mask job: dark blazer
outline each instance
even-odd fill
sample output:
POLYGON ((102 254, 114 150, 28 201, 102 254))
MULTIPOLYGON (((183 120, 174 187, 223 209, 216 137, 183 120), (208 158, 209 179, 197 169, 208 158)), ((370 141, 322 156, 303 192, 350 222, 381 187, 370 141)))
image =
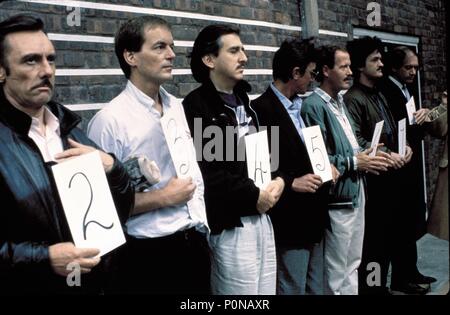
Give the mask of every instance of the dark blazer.
MULTIPOLYGON (((325 227, 329 225, 328 208, 327 209, 328 199, 329 183, 322 185, 316 193, 300 193, 293 191, 291 187, 294 179, 313 172, 306 148, 293 123, 288 113, 270 87, 263 94, 251 103, 258 115, 261 127, 267 126, 268 130, 269 146, 272 132, 271 126, 279 126, 279 139, 276 139, 279 149, 279 168, 273 172, 273 177, 280 176, 285 180, 285 188, 279 201, 269 212, 275 232, 275 239, 278 246, 289 247, 303 247, 318 242, 322 239, 325 227)), ((273 159, 275 148, 270 147, 273 159)))
MULTIPOLYGON (((212 234, 217 234, 224 230, 242 226, 241 217, 260 214, 256 208, 260 190, 248 176, 245 156, 238 160, 237 133, 227 132, 235 129, 237 122, 234 111, 226 106, 211 81, 208 81, 187 95, 183 102, 186 118, 197 150, 202 150, 199 165, 204 181, 205 188, 204 195, 208 222, 212 234), (203 153, 204 150, 209 152, 214 142, 214 152, 219 156, 211 161, 207 160, 203 153), (203 135, 206 128, 213 132, 207 137, 203 135), (225 138, 221 138, 216 132, 222 134, 225 138)), ((253 121, 258 129, 258 119, 255 112, 250 108, 247 93, 250 89, 250 85, 244 81, 240 81, 233 90, 243 102, 247 113, 251 115, 253 121)))
MULTIPOLYGON (((404 197, 406 204, 403 202, 397 206, 406 209, 409 213, 407 217, 411 223, 411 227, 415 228, 415 237, 418 239, 425 234, 425 219, 426 205, 424 192, 423 161, 421 149, 421 142, 424 137, 426 123, 422 125, 409 125, 407 112, 405 104, 407 100, 403 93, 397 85, 388 78, 384 78, 378 85, 378 86, 384 97, 397 125, 399 120, 406 118, 407 140, 409 145, 413 151, 413 155, 410 163, 400 170, 398 178, 400 181, 398 187, 403 187, 402 191, 405 197, 404 197)), ((416 101, 416 110, 418 105, 416 101)))

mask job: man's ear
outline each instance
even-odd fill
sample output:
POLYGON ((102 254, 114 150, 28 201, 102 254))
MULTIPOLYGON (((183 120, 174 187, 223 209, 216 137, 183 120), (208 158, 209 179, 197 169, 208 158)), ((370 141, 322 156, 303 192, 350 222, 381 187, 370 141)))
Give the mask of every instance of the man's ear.
POLYGON ((212 69, 216 68, 215 67, 214 59, 211 54, 207 54, 209 55, 206 55, 202 57, 202 61, 208 68, 212 69))
POLYGON ((6 71, 4 67, 2 66, 0 66, 0 83, 3 83, 5 81, 6 77, 6 71))
POLYGON ((126 62, 131 66, 135 66, 137 61, 136 60, 135 52, 127 51, 129 50, 124 50, 123 52, 123 56, 126 62))
POLYGON ((293 79, 297 80, 301 78, 302 77, 304 76, 300 74, 300 68, 298 67, 294 67, 292 70, 292 71, 291 75, 293 79))
POLYGON ((328 78, 329 76, 329 72, 331 69, 326 65, 324 65, 322 69, 318 69, 318 70, 320 74, 321 71, 324 78, 328 78))

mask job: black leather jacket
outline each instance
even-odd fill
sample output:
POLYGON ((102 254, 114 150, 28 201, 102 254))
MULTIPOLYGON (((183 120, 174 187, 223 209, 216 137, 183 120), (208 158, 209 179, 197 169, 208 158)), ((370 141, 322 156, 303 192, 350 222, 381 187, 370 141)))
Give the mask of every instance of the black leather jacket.
MULTIPOLYGON (((93 269, 91 273, 81 277, 81 287, 69 287, 66 283, 66 278, 56 275, 50 267, 48 247, 53 244, 72 240, 49 164, 45 163, 38 148, 32 139, 27 136, 31 123, 31 118, 11 105, 6 99, 2 89, 0 89, 0 194, 1 198, 0 211, 0 292, 6 293, 29 292, 37 293, 56 292, 97 292, 101 288, 104 274, 100 270, 106 268, 103 263, 93 269)), ((120 163, 116 159, 113 168, 107 176, 113 197, 121 222, 125 222, 134 204, 134 192, 126 172, 120 163)), ((77 126, 81 118, 57 103, 51 102, 47 105, 58 119, 64 148, 68 148, 67 140, 69 137, 83 144, 95 146, 77 126)), ((109 261, 109 257, 103 256, 102 262, 109 261)))
MULTIPOLYGON (((227 127, 237 127, 236 116, 232 109, 226 107, 212 82, 208 81, 187 95, 183 102, 185 113, 190 130, 195 139, 194 143, 201 143, 201 151, 211 139, 202 137, 205 129, 211 126, 218 126, 225 138, 220 148, 214 148, 223 154, 222 160, 206 161, 203 156, 199 164, 203 177, 205 185, 204 195, 208 221, 212 234, 217 234, 224 230, 242 226, 241 217, 259 214, 256 206, 259 195, 259 189, 248 176, 245 160, 237 160, 237 145, 238 141, 236 133, 230 135, 227 131, 227 127), (194 121, 196 118, 201 120, 201 134, 195 131, 194 121), (227 150, 233 150, 233 155, 231 159, 227 156, 227 150), (233 143, 233 148, 227 147, 227 143, 233 143), (234 139, 227 139, 231 135, 234 139)), ((246 111, 251 115, 256 128, 259 128, 258 119, 255 112, 251 109, 247 93, 251 88, 247 82, 241 81, 235 86, 234 91, 244 103, 246 111)))

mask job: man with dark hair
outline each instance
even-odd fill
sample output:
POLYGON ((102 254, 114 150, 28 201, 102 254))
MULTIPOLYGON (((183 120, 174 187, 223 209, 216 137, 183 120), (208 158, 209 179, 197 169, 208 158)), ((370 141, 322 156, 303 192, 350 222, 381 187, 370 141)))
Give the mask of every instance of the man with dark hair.
POLYGON ((195 158, 195 152, 181 102, 167 92, 161 85, 172 78, 173 63, 175 56, 173 39, 169 25, 161 18, 149 16, 141 16, 128 21, 121 26, 115 38, 116 54, 128 81, 125 89, 104 108, 95 115, 88 126, 89 136, 100 146, 115 153, 120 160, 125 161, 135 156, 143 156, 156 162, 161 171, 161 180, 145 191, 135 193, 136 204, 132 212, 132 216, 127 222, 127 254, 121 266, 121 285, 124 290, 141 293, 174 294, 209 294, 209 256, 205 233, 209 231, 207 222, 203 197, 203 180, 195 158), (189 166, 182 172, 176 158, 181 159, 189 166), (168 126, 175 134, 164 133, 163 125, 168 126), (175 157, 172 152, 181 152, 175 157))
POLYGON ((340 92, 349 88, 352 75, 350 57, 345 49, 334 46, 323 46, 318 54, 317 63, 318 74, 317 79, 320 83, 320 87, 315 89, 314 93, 307 98, 302 107, 302 114, 308 126, 319 125, 324 139, 331 164, 337 168, 341 175, 331 191, 331 199, 329 203, 330 227, 325 234, 325 294, 354 295, 358 294, 358 275, 357 270, 361 262, 364 231, 365 192, 363 172, 377 174, 381 171, 386 171, 389 156, 379 151, 378 156, 371 157, 368 150, 362 151, 356 139, 353 129, 352 123, 340 92))
MULTIPOLYGON (((81 119, 63 106, 51 100, 53 94, 55 81, 55 49, 44 31, 43 21, 30 16, 17 15, 0 22, 0 194, 3 198, 0 213, 0 292, 15 293, 75 293, 79 292, 100 293, 104 284, 101 269, 107 267, 104 263, 100 265, 99 250, 94 248, 75 248, 50 167, 63 159, 77 156, 95 150, 94 145, 77 126, 81 119), (65 278, 73 271, 68 265, 73 263, 78 264, 82 273, 87 273, 81 277, 81 287, 69 287, 65 278)), ((99 151, 117 209, 122 220, 126 219, 133 204, 133 191, 127 174, 122 166, 113 156, 99 151)))
POLYGON ((322 238, 328 222, 327 205, 327 200, 330 183, 323 184, 320 176, 314 174, 304 141, 302 131, 305 126, 300 114, 302 100, 298 94, 304 94, 315 76, 315 66, 316 50, 310 40, 285 40, 274 54, 273 63, 273 73, 274 81, 262 95, 251 103, 258 116, 260 124, 268 127, 268 139, 272 139, 272 130, 275 126, 279 131, 278 145, 270 149, 278 151, 279 166, 274 175, 280 175, 286 183, 286 188, 279 201, 269 213, 273 224, 275 234, 277 258, 277 294, 285 295, 300 294, 323 294, 323 249, 322 238))
POLYGON ((204 28, 195 40, 191 56, 191 68, 194 78, 203 84, 187 96, 183 102, 189 127, 196 137, 195 142, 201 144, 201 150, 205 156, 210 145, 208 139, 201 137, 214 129, 215 153, 213 157, 203 156, 199 163, 205 182, 205 202, 211 230, 210 243, 212 262, 211 282, 213 294, 243 294, 247 295, 264 294, 275 294, 276 282, 276 260, 273 229, 270 219, 265 213, 276 204, 284 188, 284 181, 280 178, 271 181, 265 190, 258 188, 248 175, 245 157, 240 158, 239 150, 244 144, 244 136, 259 128, 258 116, 250 106, 247 94, 251 86, 243 80, 243 73, 247 58, 239 36, 239 29, 225 25, 211 25, 204 28), (227 156, 217 156, 225 152, 227 156))
POLYGON ((361 294, 388 294, 386 286, 388 270, 396 244, 400 238, 402 222, 401 217, 403 210, 400 205, 402 200, 395 202, 403 196, 398 194, 398 170, 411 160, 412 152, 411 148, 407 145, 405 157, 401 157, 398 152, 397 125, 393 118, 383 94, 378 89, 376 85, 382 77, 383 64, 381 60, 383 48, 382 41, 375 37, 363 37, 346 43, 352 62, 352 69, 355 76, 355 82, 345 95, 344 100, 354 124, 354 130, 360 146, 365 149, 370 146, 376 123, 384 119, 383 129, 380 138, 380 143, 385 144, 380 148, 391 156, 393 169, 378 176, 367 174, 367 187, 368 199, 366 204, 365 221, 365 232, 362 261, 359 270, 359 289, 361 294), (373 280, 371 274, 374 268, 381 271, 381 284, 373 280))
POLYGON ((408 212, 403 219, 404 232, 403 241, 393 253, 392 265, 391 288, 401 292, 412 293, 416 286, 409 283, 419 284, 425 288, 429 287, 429 283, 436 281, 436 279, 422 275, 417 268, 417 248, 416 241, 424 235, 426 230, 425 218, 426 208, 424 186, 422 150, 422 143, 428 123, 424 122, 430 109, 420 108, 414 113, 415 123, 410 126, 406 107, 406 103, 414 96, 409 92, 408 88, 415 80, 419 65, 417 56, 412 50, 404 46, 397 46, 387 54, 387 74, 379 85, 380 90, 386 98, 388 106, 396 122, 404 118, 406 119, 406 134, 408 142, 414 153, 411 162, 402 169, 401 175, 404 180, 401 183, 401 191, 405 193, 401 204, 408 212))

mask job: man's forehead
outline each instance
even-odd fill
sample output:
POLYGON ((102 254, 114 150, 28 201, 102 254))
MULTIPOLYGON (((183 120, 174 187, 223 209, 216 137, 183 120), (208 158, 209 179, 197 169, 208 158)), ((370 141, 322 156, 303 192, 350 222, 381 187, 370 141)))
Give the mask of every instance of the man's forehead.
POLYGON ((236 34, 235 33, 231 33, 231 34, 222 35, 220 38, 221 44, 222 42, 222 47, 226 47, 227 48, 237 46, 243 46, 242 41, 241 43, 240 37, 236 34))
POLYGON ((46 34, 41 31, 26 31, 22 32, 17 32, 6 35, 5 42, 7 47, 10 52, 14 51, 14 52, 22 54, 42 53, 43 51, 50 52, 54 53, 54 46, 48 38, 46 34))
POLYGON ((161 41, 165 41, 169 40, 173 41, 171 30, 166 27, 162 26, 152 26, 150 25, 145 28, 145 33, 144 31, 146 41, 156 42, 161 41))
POLYGON ((418 64, 418 58, 414 53, 410 52, 405 56, 404 63, 404 65, 412 64, 414 65, 418 64))

